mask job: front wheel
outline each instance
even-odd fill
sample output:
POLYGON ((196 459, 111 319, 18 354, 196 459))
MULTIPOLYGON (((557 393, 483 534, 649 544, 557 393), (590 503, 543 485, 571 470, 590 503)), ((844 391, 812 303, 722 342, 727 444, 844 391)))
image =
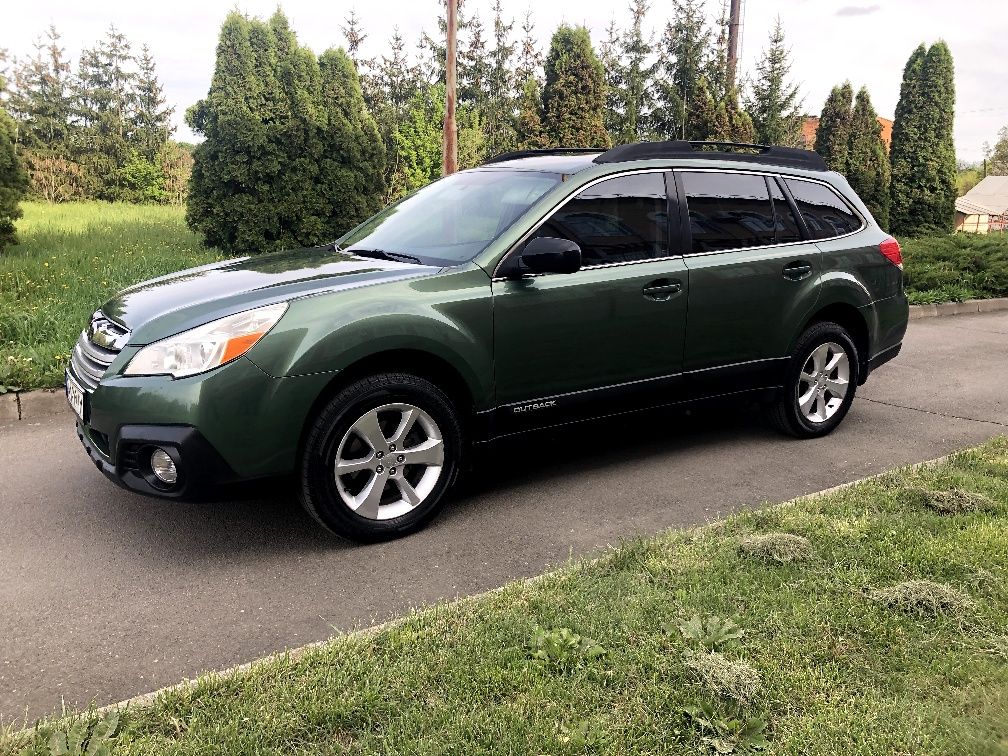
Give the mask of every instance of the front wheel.
POLYGON ((301 491, 304 507, 322 526, 348 539, 363 542, 385 540, 412 533, 430 521, 441 508, 443 498, 458 473, 462 444, 462 434, 456 411, 448 397, 429 381, 409 374, 380 374, 363 379, 343 389, 327 404, 308 431, 301 467, 301 491))
POLYGON ((836 323, 821 322, 813 325, 800 338, 788 366, 784 389, 770 411, 770 418, 781 431, 800 438, 812 438, 826 435, 835 429, 845 417, 854 399, 860 367, 858 352, 848 332, 836 323))

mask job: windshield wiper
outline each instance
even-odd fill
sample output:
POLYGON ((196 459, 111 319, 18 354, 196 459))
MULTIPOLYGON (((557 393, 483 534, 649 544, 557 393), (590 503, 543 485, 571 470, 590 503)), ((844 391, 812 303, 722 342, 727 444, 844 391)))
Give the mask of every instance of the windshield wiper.
POLYGON ((342 251, 359 256, 392 261, 409 262, 423 264, 421 260, 414 256, 406 254, 375 249, 348 249, 342 251))

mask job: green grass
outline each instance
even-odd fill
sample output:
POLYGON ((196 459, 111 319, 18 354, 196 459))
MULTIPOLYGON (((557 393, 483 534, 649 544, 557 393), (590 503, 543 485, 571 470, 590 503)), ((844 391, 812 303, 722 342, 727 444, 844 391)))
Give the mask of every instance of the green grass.
POLYGON ((905 278, 908 297, 912 304, 926 304, 1008 296, 1008 234, 981 235, 960 233, 952 235, 924 237, 900 240, 905 264, 905 278))
POLYGON ((144 279, 219 259, 218 255, 206 250, 185 225, 183 208, 175 207, 96 203, 54 204, 23 202, 24 217, 17 223, 20 244, 0 254, 0 384, 27 388, 50 387, 63 384, 62 370, 76 339, 93 311, 116 291, 144 279))
MULTIPOLYGON (((425 610, 377 631, 343 636, 301 656, 270 659, 243 672, 205 677, 189 687, 163 692, 149 705, 126 712, 114 754, 399 754, 498 753, 697 754, 719 747, 743 751, 760 736, 737 741, 733 717, 764 733, 770 754, 1005 754, 1008 742, 1008 439, 1001 438, 935 467, 897 472, 832 494, 734 516, 722 522, 623 545, 592 561, 577 562, 537 580, 513 583, 498 592, 425 610), (948 514, 933 510, 922 490, 982 493, 989 506, 948 514), (703 727, 714 720, 726 730, 719 737, 703 727)), ((89 718, 86 713, 13 734, 0 753, 46 753, 48 737, 89 718)))

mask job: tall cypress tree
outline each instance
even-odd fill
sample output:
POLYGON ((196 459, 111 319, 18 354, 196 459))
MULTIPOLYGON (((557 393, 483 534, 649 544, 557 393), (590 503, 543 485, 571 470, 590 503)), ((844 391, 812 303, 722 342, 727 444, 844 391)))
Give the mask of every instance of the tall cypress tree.
POLYGON ((751 95, 746 101, 746 108, 752 120, 757 141, 764 144, 798 147, 803 145, 801 103, 798 93, 798 85, 790 83, 789 76, 791 67, 790 52, 786 45, 782 23, 778 18, 770 37, 769 44, 757 65, 757 78, 753 81, 751 95))
POLYGON ((890 196, 890 227, 895 234, 907 234, 922 226, 923 222, 916 201, 922 189, 917 183, 915 168, 925 157, 921 150, 924 135, 923 108, 924 94, 921 87, 921 74, 927 53, 926 47, 921 43, 913 52, 905 65, 899 100, 895 112, 890 151, 891 173, 890 196))
POLYGON ((951 53, 945 41, 938 41, 929 49, 921 71, 921 88, 923 95, 923 144, 928 158, 917 166, 922 194, 918 201, 924 225, 951 232, 954 225, 954 208, 957 191, 957 172, 953 132, 955 97, 954 66, 951 53))
POLYGON ((385 192, 385 147, 374 120, 366 109, 355 65, 347 53, 340 49, 330 49, 320 57, 321 97, 325 115, 323 149, 315 185, 321 195, 321 205, 328 210, 323 220, 326 236, 334 240, 378 211, 383 204, 385 192))
POLYGON ((851 139, 851 126, 853 91, 850 81, 846 81, 843 85, 834 86, 824 105, 820 118, 813 149, 821 155, 831 171, 846 172, 848 145, 851 139))
POLYGON ((608 147, 611 142, 603 120, 605 107, 606 91, 603 67, 592 46, 588 30, 584 27, 561 25, 554 34, 545 66, 545 83, 543 89, 543 126, 545 135, 550 145, 570 147, 608 147))
MULTIPOLYGON (((15 124, 4 108, 4 100, 0 97, 0 253, 8 246, 17 243, 16 231, 14 223, 22 214, 19 203, 27 190, 28 184, 27 177, 15 148, 15 124)), ((6 91, 6 79, 0 71, 0 96, 6 91)), ((4 61, 5 57, 0 57, 0 64, 4 61)))
POLYGON ((889 159, 881 134, 881 126, 866 89, 862 87, 858 92, 849 122, 848 144, 844 151, 846 155, 844 169, 849 183, 868 208, 883 230, 889 226, 889 194, 890 172, 889 159))
POLYGON ((524 82, 518 104, 518 113, 516 121, 516 137, 518 149, 538 149, 547 146, 547 138, 544 132, 542 120, 542 102, 541 89, 537 80, 530 75, 524 82))

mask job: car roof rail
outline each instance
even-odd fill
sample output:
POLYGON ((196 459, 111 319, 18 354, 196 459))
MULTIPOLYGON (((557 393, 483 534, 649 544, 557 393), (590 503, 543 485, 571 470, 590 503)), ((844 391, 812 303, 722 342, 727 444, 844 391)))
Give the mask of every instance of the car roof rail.
POLYGON ((483 161, 482 165, 487 165, 511 160, 541 156, 590 154, 601 153, 605 152, 606 148, 602 147, 590 148, 568 147, 558 147, 556 148, 530 149, 511 151, 498 154, 488 159, 483 161))
POLYGON ((768 145, 720 141, 696 141, 672 140, 657 142, 639 142, 617 146, 597 156, 593 161, 600 164, 663 158, 694 158, 775 164, 812 170, 828 170, 825 162, 819 154, 810 150, 768 145))

